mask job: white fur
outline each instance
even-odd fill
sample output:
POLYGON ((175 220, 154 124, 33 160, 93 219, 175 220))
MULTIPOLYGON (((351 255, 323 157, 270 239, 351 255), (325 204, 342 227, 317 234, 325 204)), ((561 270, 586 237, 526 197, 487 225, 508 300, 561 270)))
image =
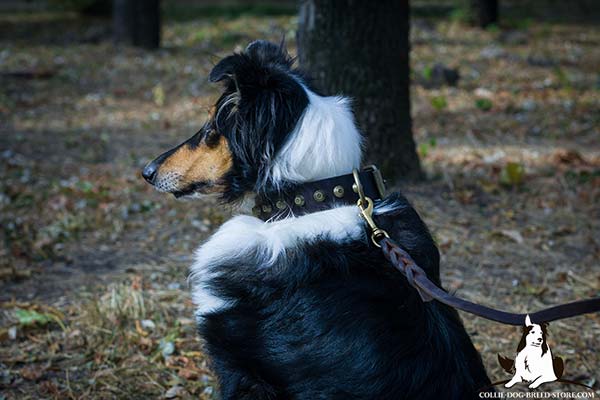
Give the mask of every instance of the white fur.
POLYGON ((309 99, 309 103, 286 145, 280 150, 273 163, 271 170, 271 178, 275 183, 284 181, 299 182, 313 181, 350 173, 353 168, 359 168, 361 160, 362 148, 362 138, 355 124, 353 115, 349 104, 349 100, 342 97, 325 97, 319 96, 305 88, 309 99))
POLYGON ((226 308, 231 305, 225 300, 219 298, 210 290, 209 281, 220 273, 212 266, 231 260, 239 260, 243 262, 246 254, 256 251, 261 260, 260 268, 270 268, 286 250, 303 241, 319 238, 325 238, 336 241, 351 240, 357 240, 363 238, 364 232, 357 208, 353 206, 345 206, 307 215, 266 223, 255 217, 243 215, 237 216, 228 221, 205 243, 196 251, 194 264, 191 269, 192 298, 197 307, 198 317, 211 312, 226 308))
MULTIPOLYGON (((269 268, 285 250, 294 247, 297 243, 319 237, 325 237, 332 240, 357 239, 364 235, 361 221, 356 206, 337 208, 303 216, 267 223, 250 216, 237 216, 227 222, 204 244, 196 251, 195 262, 191 269, 192 298, 197 307, 197 317, 232 306, 227 300, 219 298, 210 288, 210 280, 221 273, 213 265, 229 260, 243 260, 245 255, 255 251, 263 260, 261 268, 269 268)), ((309 104, 291 135, 290 139, 275 158, 271 171, 271 177, 274 183, 285 181, 306 182, 349 173, 360 166, 362 149, 362 138, 355 125, 348 101, 341 97, 322 97, 313 93, 305 87, 309 100, 309 104)))
POLYGON ((531 328, 526 337, 526 345, 517 355, 515 362, 515 367, 516 371, 514 377, 505 385, 508 389, 519 382, 525 381, 530 383, 529 388, 534 389, 544 383, 558 380, 554 372, 553 359, 550 347, 543 355, 541 346, 543 342, 542 330, 540 325, 531 323, 532 322, 527 314, 525 325, 531 328))

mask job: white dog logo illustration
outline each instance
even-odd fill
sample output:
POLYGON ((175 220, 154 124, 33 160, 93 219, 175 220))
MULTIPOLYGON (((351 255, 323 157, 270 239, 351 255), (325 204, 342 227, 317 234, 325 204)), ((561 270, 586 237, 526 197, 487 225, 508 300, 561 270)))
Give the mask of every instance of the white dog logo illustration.
POLYGON ((524 381, 530 383, 529 388, 533 389, 537 388, 544 383, 556 381, 561 378, 564 368, 564 361, 559 357, 553 357, 550 349, 546 341, 547 331, 547 323, 535 324, 531 322, 529 315, 526 315, 525 324, 522 337, 517 349, 517 355, 515 360, 514 360, 497 355, 501 366, 509 373, 514 372, 514 377, 504 386, 510 388, 516 384, 524 381))

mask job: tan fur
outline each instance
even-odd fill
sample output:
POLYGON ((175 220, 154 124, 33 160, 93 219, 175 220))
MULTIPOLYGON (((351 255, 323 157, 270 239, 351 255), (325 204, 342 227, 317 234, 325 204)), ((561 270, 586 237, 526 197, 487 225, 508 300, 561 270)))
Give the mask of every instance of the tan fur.
POLYGON ((217 145, 213 147, 209 147, 203 142, 193 149, 186 145, 182 146, 174 153, 164 161, 159 170, 160 174, 174 172, 180 176, 179 185, 181 189, 188 185, 195 183, 208 183, 210 186, 207 191, 213 192, 218 191, 221 180, 224 176, 232 167, 232 157, 226 138, 221 136, 217 145))

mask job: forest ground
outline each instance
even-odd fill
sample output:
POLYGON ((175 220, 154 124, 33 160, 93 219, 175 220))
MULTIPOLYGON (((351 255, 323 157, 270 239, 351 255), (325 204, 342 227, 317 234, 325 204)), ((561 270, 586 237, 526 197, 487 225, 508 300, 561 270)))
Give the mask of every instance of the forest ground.
MULTIPOLYGON (((259 12, 176 15, 164 21, 164 48, 154 52, 112 45, 109 21, 60 12, 0 13, 0 399, 189 398, 214 398, 215 386, 194 327, 192 306, 185 279, 193 250, 232 213, 213 201, 180 202, 154 191, 140 179, 140 168, 150 159, 196 132, 219 90, 207 82, 207 73, 219 58, 259 37, 278 41, 284 33, 293 53, 296 19, 292 14, 266 9, 259 12)), ((447 288, 468 299, 512 311, 534 310, 567 301, 600 295, 600 74, 600 30, 597 25, 517 20, 486 30, 471 28, 456 18, 414 18, 412 22, 412 106, 414 133, 428 181, 396 187, 411 200, 429 226, 441 250, 443 282, 447 288), (435 63, 459 70, 458 86, 436 85, 435 63)), ((550 324, 552 351, 566 360, 565 377, 600 388, 599 317, 597 313, 550 324)), ((465 324, 494 381, 510 378, 499 367, 496 354, 513 355, 520 336, 520 330, 463 314, 465 324)), ((553 384, 544 390, 567 390, 568 386, 553 384)))

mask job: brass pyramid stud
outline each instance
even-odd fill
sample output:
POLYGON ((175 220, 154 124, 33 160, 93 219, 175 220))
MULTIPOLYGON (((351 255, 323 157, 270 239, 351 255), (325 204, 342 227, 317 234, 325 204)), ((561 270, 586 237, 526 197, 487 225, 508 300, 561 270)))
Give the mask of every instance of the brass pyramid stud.
POLYGON ((301 207, 305 205, 305 200, 303 196, 301 195, 297 195, 294 200, 294 202, 297 206, 301 207))

